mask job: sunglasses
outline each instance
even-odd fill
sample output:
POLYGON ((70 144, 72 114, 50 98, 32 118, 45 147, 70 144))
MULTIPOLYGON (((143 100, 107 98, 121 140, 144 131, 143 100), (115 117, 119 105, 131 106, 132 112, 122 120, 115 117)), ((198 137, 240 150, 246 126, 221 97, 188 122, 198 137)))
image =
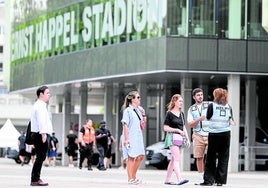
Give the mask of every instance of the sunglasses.
POLYGON ((135 97, 135 95, 133 99, 138 98, 136 99, 140 99, 140 96, 135 97))

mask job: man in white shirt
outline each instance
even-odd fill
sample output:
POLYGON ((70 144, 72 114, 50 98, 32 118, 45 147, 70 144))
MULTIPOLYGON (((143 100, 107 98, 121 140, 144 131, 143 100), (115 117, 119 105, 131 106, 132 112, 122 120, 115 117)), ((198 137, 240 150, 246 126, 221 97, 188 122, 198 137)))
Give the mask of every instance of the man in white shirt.
POLYGON ((31 117, 31 132, 34 132, 34 145, 36 153, 36 158, 34 163, 33 166, 31 174, 31 186, 48 186, 48 183, 43 182, 40 178, 43 162, 46 158, 46 154, 48 150, 48 146, 49 146, 48 142, 50 135, 53 131, 52 124, 49 113, 47 107, 50 97, 50 92, 47 86, 40 86, 42 87, 38 88, 36 93, 38 98, 34 105, 31 117))
POLYGON ((209 102, 207 101, 203 101, 203 90, 199 88, 195 88, 192 92, 193 99, 195 100, 195 104, 192 105, 188 110, 187 118, 188 126, 193 129, 192 140, 193 138, 193 150, 194 158, 196 158, 196 164, 198 172, 199 173, 202 180, 203 180, 204 168, 204 156, 206 152, 208 144, 208 139, 209 123, 206 119, 207 107, 208 109, 209 102))

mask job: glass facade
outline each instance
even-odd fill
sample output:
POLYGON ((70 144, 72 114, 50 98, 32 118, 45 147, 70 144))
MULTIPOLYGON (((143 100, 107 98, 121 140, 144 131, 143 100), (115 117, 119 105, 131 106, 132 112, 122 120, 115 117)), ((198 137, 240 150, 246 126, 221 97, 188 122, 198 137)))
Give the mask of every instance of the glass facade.
POLYGON ((267 31, 263 26, 268 23, 268 20, 263 20, 268 11, 267 6, 268 2, 267 0, 249 0, 248 3, 248 23, 247 21, 248 37, 250 39, 254 39, 258 40, 268 39, 268 36, 267 31), (266 6, 266 9, 263 8, 265 8, 266 6))
POLYGON ((167 35, 173 35, 186 36, 188 35, 187 28, 189 28, 185 25, 187 25, 187 9, 186 0, 179 0, 181 1, 175 0, 169 0, 167 6, 167 30, 166 28, 167 35))
POLYGON ((228 5, 229 7, 228 1, 224 0, 205 0, 207 1, 202 0, 198 1, 194 0, 186 1, 188 0, 169 0, 168 3, 168 9, 167 34, 174 35, 196 37, 213 37, 226 38, 225 33, 228 29, 228 5))
POLYGON ((216 7, 215 1, 213 0, 207 0, 205 1, 190 1, 190 4, 189 4, 191 8, 189 12, 189 35, 197 36, 202 35, 211 36, 215 36, 217 32, 216 31, 216 25, 217 21, 216 14, 217 12, 215 11, 216 7))
POLYGON ((162 36, 164 28, 164 20, 166 16, 166 0, 157 0, 153 1, 143 0, 132 1, 128 0, 105 0, 65 1, 43 0, 41 1, 15 1, 13 5, 14 10, 13 27, 11 38, 11 58, 12 66, 19 64, 45 59, 50 57, 79 51, 98 47, 145 39, 149 39, 162 36))
POLYGON ((263 25, 268 22, 265 18, 267 13, 263 10, 267 9, 265 5, 268 1, 266 0, 236 0, 238 1, 224 0, 169 0, 167 7, 168 11, 167 18, 167 23, 166 34, 172 36, 192 37, 211 38, 215 38, 259 40, 264 40, 268 39, 268 34, 263 25), (232 18, 228 16, 232 14, 232 18), (237 21, 236 18, 240 18, 237 21))
POLYGON ((161 71, 171 69, 182 71, 195 70, 217 71, 222 72, 226 71, 252 73, 266 72, 266 57, 260 50, 267 49, 258 43, 267 37, 263 13, 268 0, 126 0, 62 0, 58 1, 48 0, 17 1, 13 0, 10 7, 14 16, 11 21, 11 31, 10 52, 10 80, 12 90, 30 87, 43 83, 59 83, 92 78, 108 75, 115 76, 128 73, 161 71), (261 53, 257 63, 255 51, 261 53), (60 74, 54 75, 52 70, 61 70, 60 74), (32 78, 27 78, 23 76, 31 74, 32 78), (140 66, 134 66, 138 61, 140 66))
POLYGON ((55 56, 92 48, 145 39, 149 39, 163 36, 166 30, 166 35, 187 37, 214 38, 261 40, 268 38, 267 32, 264 27, 265 23, 268 23, 265 18, 267 0, 239 0, 235 1, 225 0, 158 0, 154 1, 144 0, 100 0, 68 1, 64 0, 60 1, 44 0, 21 1, 14 1, 13 7, 14 11, 14 15, 12 23, 13 27, 11 45, 11 58, 12 66, 19 64, 40 60, 55 56))

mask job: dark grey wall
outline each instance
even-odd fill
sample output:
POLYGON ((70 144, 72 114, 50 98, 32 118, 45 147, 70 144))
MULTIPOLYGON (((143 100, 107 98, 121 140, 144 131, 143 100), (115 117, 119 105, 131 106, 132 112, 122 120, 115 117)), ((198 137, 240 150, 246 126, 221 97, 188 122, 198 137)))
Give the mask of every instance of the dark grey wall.
POLYGON ((102 47, 57 56, 40 61, 26 63, 17 65, 11 69, 11 91, 34 87, 43 84, 49 84, 66 82, 70 82, 74 80, 89 79, 96 79, 106 76, 118 76, 123 74, 156 71, 174 70, 185 71, 208 71, 250 73, 259 73, 260 75, 268 72, 268 43, 260 41, 227 40, 211 39, 189 38, 169 37, 163 37, 154 39, 137 41, 102 47))
POLYGON ((268 72, 268 42, 258 41, 230 40, 208 39, 187 38, 183 38, 169 37, 167 40, 167 69, 178 69, 196 71, 213 71, 226 72, 259 73, 260 75, 268 72))
POLYGON ((249 41, 248 44, 248 64, 247 69, 248 67, 248 72, 258 72, 267 73, 268 71, 268 42, 266 41, 249 41))
POLYGON ((63 55, 60 55, 40 61, 26 63, 18 65, 12 68, 11 79, 11 90, 18 90, 26 88, 29 88, 43 84, 67 82, 75 80, 95 78, 97 79, 104 76, 114 76, 122 74, 134 73, 158 70, 165 70, 165 59, 166 55, 165 38, 158 38, 149 40, 136 41, 109 46, 104 46, 101 48, 96 48, 63 55))
POLYGON ((218 69, 219 71, 242 72, 246 72, 247 70, 247 56, 246 41, 232 40, 219 40, 219 44, 218 53, 219 53, 218 60, 218 69))

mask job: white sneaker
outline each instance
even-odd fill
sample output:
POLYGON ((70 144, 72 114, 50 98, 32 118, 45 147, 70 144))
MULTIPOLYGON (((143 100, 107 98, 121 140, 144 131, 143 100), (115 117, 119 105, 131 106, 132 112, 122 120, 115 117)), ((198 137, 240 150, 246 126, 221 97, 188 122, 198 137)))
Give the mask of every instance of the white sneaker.
POLYGON ((203 180, 204 174, 205 173, 197 173, 199 174, 199 178, 202 183, 204 179, 203 180))
POLYGON ((73 164, 69 164, 69 167, 72 168, 75 166, 73 164))

